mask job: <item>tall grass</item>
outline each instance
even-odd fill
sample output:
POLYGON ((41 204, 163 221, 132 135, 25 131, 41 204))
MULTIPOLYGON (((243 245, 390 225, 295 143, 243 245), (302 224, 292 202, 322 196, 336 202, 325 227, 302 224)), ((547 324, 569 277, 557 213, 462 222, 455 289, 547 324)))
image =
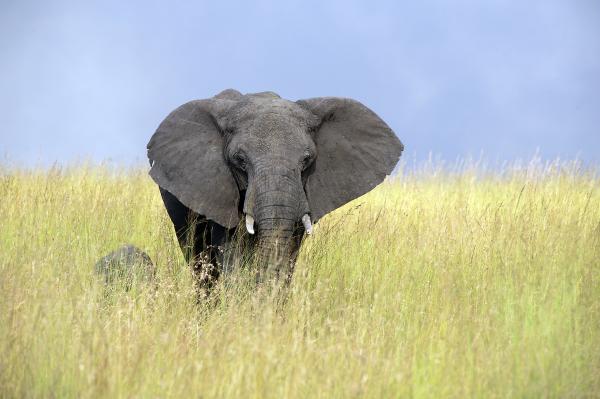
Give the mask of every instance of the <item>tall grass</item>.
POLYGON ((89 398, 107 397, 300 398, 371 397, 600 397, 600 185, 597 176, 573 163, 556 163, 544 166, 511 168, 498 172, 466 167, 448 173, 448 168, 427 167, 418 172, 405 173, 321 220, 303 246, 291 287, 285 297, 267 295, 240 275, 221 281, 210 301, 197 304, 191 272, 184 262, 157 189, 143 170, 120 170, 88 166, 41 171, 4 168, 0 173, 0 397, 89 398), (138 284, 130 290, 106 288, 93 274, 94 261, 124 243, 132 243, 146 250, 157 265, 156 286, 138 284))

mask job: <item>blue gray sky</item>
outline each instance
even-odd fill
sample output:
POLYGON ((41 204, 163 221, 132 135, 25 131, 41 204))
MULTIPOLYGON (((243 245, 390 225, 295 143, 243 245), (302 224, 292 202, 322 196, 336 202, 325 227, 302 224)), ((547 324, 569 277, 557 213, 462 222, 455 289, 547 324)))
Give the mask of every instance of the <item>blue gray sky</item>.
POLYGON ((0 0, 0 158, 24 165, 67 163, 80 159, 107 160, 126 163, 145 162, 145 145, 161 120, 175 107, 191 99, 209 97, 230 86, 244 92, 271 90, 291 100, 319 96, 353 97, 375 110, 393 129, 405 144, 407 158, 425 159, 431 153, 449 161, 470 155, 478 157, 482 152, 489 161, 528 159, 538 150, 542 158, 576 158, 597 164, 600 160, 600 3, 595 0, 385 1, 322 0, 198 1, 52 1, 0 0))

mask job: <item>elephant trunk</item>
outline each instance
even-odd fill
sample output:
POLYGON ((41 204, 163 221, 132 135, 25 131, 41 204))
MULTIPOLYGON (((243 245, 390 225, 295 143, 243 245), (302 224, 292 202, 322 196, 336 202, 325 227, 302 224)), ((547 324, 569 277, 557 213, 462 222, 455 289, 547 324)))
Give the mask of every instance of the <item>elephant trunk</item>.
POLYGON ((254 180, 255 191, 253 195, 253 218, 256 223, 258 243, 257 252, 262 269, 261 274, 267 278, 288 276, 291 272, 291 257, 294 250, 293 235, 304 215, 309 213, 308 204, 303 187, 299 170, 291 168, 279 167, 272 167, 257 171, 254 180))

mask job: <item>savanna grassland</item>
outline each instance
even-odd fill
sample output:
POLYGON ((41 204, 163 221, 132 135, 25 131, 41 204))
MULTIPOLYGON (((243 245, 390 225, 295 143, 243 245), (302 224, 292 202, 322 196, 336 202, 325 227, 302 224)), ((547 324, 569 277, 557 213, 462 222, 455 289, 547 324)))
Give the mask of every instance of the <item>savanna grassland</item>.
POLYGON ((221 282, 209 300, 197 304, 191 273, 185 264, 157 189, 143 169, 118 170, 95 165, 46 170, 0 169, 0 398, 344 398, 357 397, 474 398, 600 397, 600 181, 594 171, 583 170, 577 163, 557 163, 487 172, 469 167, 453 172, 431 167, 388 180, 374 191, 327 216, 315 226, 315 234, 305 241, 288 294, 273 295, 265 288, 257 289, 243 272, 221 282), (118 284, 106 287, 93 274, 94 261, 126 242, 146 250, 158 267, 155 285, 137 283, 128 291, 118 284))

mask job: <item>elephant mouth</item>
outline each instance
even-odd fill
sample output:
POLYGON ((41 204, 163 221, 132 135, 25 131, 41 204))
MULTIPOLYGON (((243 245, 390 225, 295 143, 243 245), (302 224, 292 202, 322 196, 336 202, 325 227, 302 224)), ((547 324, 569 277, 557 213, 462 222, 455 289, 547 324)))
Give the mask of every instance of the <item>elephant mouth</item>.
MULTIPOLYGON (((301 220, 307 235, 311 235, 313 231, 312 223, 310 215, 307 213, 302 216, 301 220)), ((254 218, 251 214, 247 213, 245 216, 245 224, 247 232, 251 235, 255 234, 254 224, 255 224, 254 218)))

